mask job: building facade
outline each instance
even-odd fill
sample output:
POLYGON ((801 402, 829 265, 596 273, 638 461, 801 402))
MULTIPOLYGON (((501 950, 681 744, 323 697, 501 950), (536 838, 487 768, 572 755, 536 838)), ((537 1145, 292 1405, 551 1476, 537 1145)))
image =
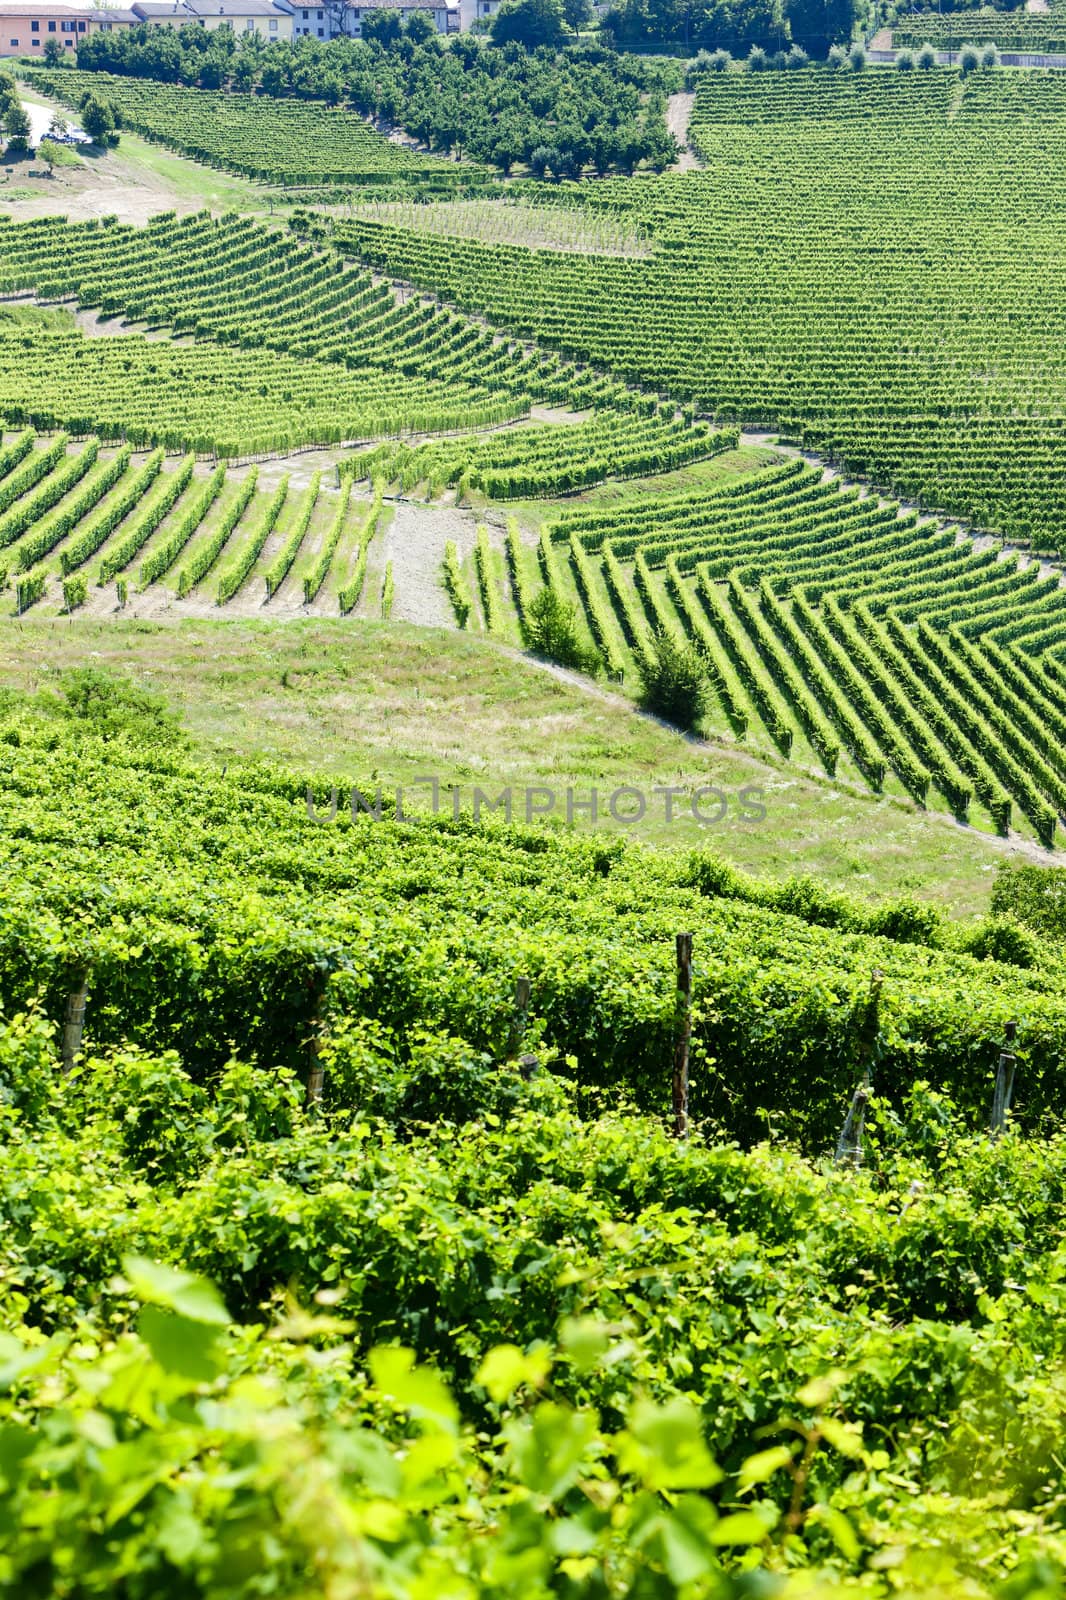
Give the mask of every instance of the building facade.
POLYGON ((399 13, 401 22, 405 23, 413 13, 419 12, 427 16, 433 23, 438 33, 443 34, 460 31, 460 11, 435 0, 380 0, 376 3, 370 3, 357 8, 350 8, 343 14, 352 18, 352 26, 347 29, 355 37, 360 37, 362 21, 369 13, 376 11, 393 11, 399 13))
POLYGON ((43 58, 47 39, 52 38, 65 51, 76 52, 78 41, 96 31, 132 26, 139 20, 131 10, 109 10, 60 4, 36 3, 30 0, 3 0, 0 4, 0 56, 11 57, 43 58))
MULTIPOLYGON (((373 0, 369 4, 301 5, 298 0, 137 0, 127 9, 53 3, 49 0, 0 0, 0 56, 43 59, 47 40, 52 37, 64 52, 76 53, 79 40, 95 32, 144 24, 175 26, 198 24, 210 30, 228 26, 238 35, 256 33, 266 42, 304 37, 326 40, 340 36, 361 38, 363 20, 373 11, 397 12, 403 24, 417 11, 428 17, 439 34, 448 35, 461 31, 461 9, 433 0, 373 0)), ((474 0, 478 17, 492 15, 501 0, 474 0)))
POLYGON ((283 8, 269 0, 184 0, 191 21, 198 22, 209 30, 228 26, 238 33, 257 33, 268 42, 292 38, 292 16, 288 7, 283 8))
POLYGON ((312 37, 327 40, 331 37, 330 15, 325 6, 300 6, 297 2, 291 5, 292 15, 292 34, 293 38, 312 37))

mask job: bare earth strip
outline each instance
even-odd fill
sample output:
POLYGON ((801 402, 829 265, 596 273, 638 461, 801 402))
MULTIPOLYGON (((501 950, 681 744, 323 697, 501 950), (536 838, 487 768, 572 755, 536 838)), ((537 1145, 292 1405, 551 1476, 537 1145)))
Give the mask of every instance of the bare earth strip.
POLYGON ((395 593, 393 616, 396 620, 432 626, 455 627, 454 617, 441 578, 446 543, 455 540, 461 562, 473 551, 476 535, 476 519, 472 513, 452 507, 445 508, 425 507, 399 502, 384 534, 381 562, 392 561, 395 593))
POLYGON ((666 121, 668 130, 675 138, 680 148, 680 153, 673 170, 682 171, 698 169, 702 164, 688 145, 688 131, 695 98, 693 93, 679 92, 669 97, 667 104, 666 121))

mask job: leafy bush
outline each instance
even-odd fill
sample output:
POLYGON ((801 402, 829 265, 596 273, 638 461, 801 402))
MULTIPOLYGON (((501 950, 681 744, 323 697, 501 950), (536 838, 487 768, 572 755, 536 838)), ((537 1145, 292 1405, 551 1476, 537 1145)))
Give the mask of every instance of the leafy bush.
POLYGON ((869 932, 904 942, 932 946, 941 942, 943 931, 942 919, 934 906, 911 899, 899 899, 874 909, 866 920, 866 927, 869 932))
POLYGON ((1060 943, 1066 939, 1066 869, 1031 866, 1013 866, 1002 862, 993 885, 990 909, 997 918, 1016 919, 1037 932, 1051 937, 1060 943))
POLYGON ((916 64, 915 55, 913 51, 909 49, 900 49, 896 55, 896 66, 899 70, 907 72, 914 71, 916 64))
POLYGON ((48 1103, 57 1071, 58 1055, 55 1039, 55 1025, 38 1012, 17 1013, 8 1022, 0 1018, 0 1108, 14 1108, 28 1125, 34 1123, 48 1103))
POLYGON ((48 703, 74 723, 86 725, 94 733, 106 738, 126 736, 135 741, 147 740, 165 744, 181 742, 180 724, 162 696, 126 677, 95 667, 67 669, 56 680, 56 691, 47 696, 48 703))
POLYGON ((597 653, 583 643, 578 631, 577 616, 574 606, 560 597, 549 586, 543 586, 529 604, 525 624, 526 643, 530 651, 562 666, 593 673, 600 669, 600 659, 597 653))
POLYGON ((62 588, 65 609, 69 613, 85 604, 88 592, 87 581, 84 575, 78 574, 63 579, 62 588))
POLYGON ((733 58, 727 50, 720 48, 713 51, 701 49, 693 59, 687 64, 685 72, 686 87, 690 89, 694 87, 700 77, 708 73, 723 73, 731 70, 734 65, 733 58))
POLYGON ((926 42, 919 49, 916 58, 916 66, 922 70, 930 70, 937 65, 937 53, 935 47, 930 43, 926 42))
POLYGON ((653 639, 653 652, 638 656, 638 668, 641 680, 641 704, 647 709, 684 730, 695 730, 706 710, 709 693, 705 664, 698 651, 687 641, 683 643, 667 632, 661 630, 653 639))
POLYGON ((961 948, 979 959, 994 960, 1025 969, 1034 967, 1038 960, 1038 945, 1034 936, 1009 916, 992 916, 985 919, 963 940, 961 948))
POLYGON ((961 73, 965 76, 969 75, 978 69, 981 64, 981 57, 978 48, 971 44, 966 44, 959 50, 959 65, 961 73))

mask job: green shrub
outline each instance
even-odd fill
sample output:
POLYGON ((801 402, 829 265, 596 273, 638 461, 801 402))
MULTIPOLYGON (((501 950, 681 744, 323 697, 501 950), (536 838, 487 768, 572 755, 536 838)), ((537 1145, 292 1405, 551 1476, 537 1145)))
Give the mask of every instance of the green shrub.
POLYGON ((126 735, 133 739, 168 744, 179 742, 181 738, 178 720, 169 709, 163 697, 128 678, 94 667, 68 669, 59 676, 56 686, 58 697, 49 697, 55 709, 74 722, 88 725, 92 732, 107 738, 126 735))
POLYGON ((936 945, 942 941, 942 918, 935 907, 916 900, 901 898, 877 908, 867 918, 865 930, 900 942, 924 945, 936 945))
POLYGON ((62 589, 65 609, 69 614, 86 603, 88 589, 86 578, 81 574, 76 574, 63 580, 62 589))
POLYGON ((529 603, 525 626, 527 647, 533 653, 562 666, 591 673, 598 671, 601 663, 597 653, 584 644, 579 634, 575 606, 560 598, 550 587, 544 586, 529 603))
POLYGON ((697 727, 707 707, 709 690, 704 663, 698 651, 687 641, 683 643, 662 630, 654 637, 652 654, 639 654, 638 665, 642 686, 640 703, 648 710, 686 731, 692 731, 697 727))
POLYGON ((1038 963, 1039 949, 1036 939, 1013 918, 1006 916, 990 916, 982 921, 962 942, 961 948, 979 959, 995 960, 1025 969, 1031 968, 1038 963))

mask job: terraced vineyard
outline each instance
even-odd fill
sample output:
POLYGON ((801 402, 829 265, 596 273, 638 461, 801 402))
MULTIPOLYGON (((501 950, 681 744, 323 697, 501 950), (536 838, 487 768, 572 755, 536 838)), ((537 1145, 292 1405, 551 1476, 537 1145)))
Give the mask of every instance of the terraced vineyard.
MULTIPOLYGON (((0 1463, 0 1595, 135 1600, 623 1600, 1054 1600, 1066 1591, 1062 1242, 1066 1165, 1066 871, 1045 869, 1066 820, 1066 78, 817 70, 704 76, 693 126, 704 172, 520 193, 566 224, 532 250, 448 232, 450 190, 469 175, 388 146, 347 113, 124 81, 114 89, 156 139, 281 183, 350 181, 435 195, 431 228, 406 201, 348 221, 297 211, 287 232, 238 219, 0 223, 0 295, 0 370, 0 1463), (360 622, 443 623, 448 597, 464 637, 360 622), (582 254, 580 240, 638 240, 640 254, 582 254), (631 715, 635 685, 647 706, 713 742, 631 715), (552 663, 611 675, 611 691, 547 669, 552 663), (794 443, 812 444, 867 482, 850 482, 794 443)), ((608 79, 597 45, 577 44, 552 107, 561 117, 586 60, 608 79)), ((86 210, 114 189, 85 169, 55 179, 86 210)), ((270 49, 190 35, 276 74, 270 49)), ((523 104, 559 71, 539 53, 523 104)), ((639 116, 662 115, 653 75, 639 116)), ((382 52, 352 44, 363 77, 382 52)))
POLYGON ((162 449, 136 456, 128 446, 106 450, 94 439, 75 444, 64 434, 38 438, 29 428, 9 438, 0 456, 0 587, 10 583, 17 615, 44 600, 68 611, 112 612, 123 609, 130 595, 153 588, 164 604, 179 600, 194 608, 232 604, 243 610, 268 605, 266 615, 347 613, 362 603, 365 615, 382 615, 382 600, 366 585, 367 552, 381 521, 382 502, 328 487, 317 473, 303 489, 291 483, 288 473, 266 480, 255 466, 241 473, 197 465, 193 455, 165 460, 162 449))
POLYGON ((656 1599, 1036 1600, 1059 1587, 1061 1219, 1066 1147, 1048 1112, 1066 1091, 1066 973, 1054 937, 992 917, 962 928, 909 901, 872 908, 801 880, 772 885, 733 874, 721 860, 426 814, 405 821, 340 804, 334 818, 308 815, 305 777, 264 760, 224 772, 183 748, 168 710, 134 681, 79 669, 33 697, 6 693, 0 717, 0 1126, 3 1132, 4 1557, 11 1596, 91 1591, 99 1595, 359 1600, 553 1600, 656 1599), (699 950, 691 1015, 693 1125, 680 1137, 662 1125, 678 1024, 674 931, 682 924, 699 950), (877 1168, 827 1159, 863 1070, 877 1074, 864 1128, 877 1168), (994 1142, 984 1133, 999 1042, 1018 1018, 1013 1128, 994 1142))
POLYGON ((625 478, 669 471, 737 444, 737 429, 714 430, 707 424, 677 414, 676 408, 666 403, 645 416, 596 412, 587 420, 571 426, 518 427, 483 436, 463 436, 414 446, 386 444, 342 463, 342 470, 396 481, 402 490, 422 486, 431 496, 449 485, 456 485, 461 496, 474 487, 493 499, 508 500, 572 492, 610 477, 625 478))
POLYGON ((388 139, 350 111, 297 101, 182 87, 171 84, 68 69, 55 73, 39 68, 28 73, 37 89, 76 107, 87 89, 106 98, 120 110, 125 125, 151 139, 206 163, 286 188, 352 185, 447 194, 491 184, 491 174, 468 162, 458 164, 422 154, 388 139))
POLYGON ((952 15, 935 14, 911 16, 892 29, 893 47, 898 48, 913 48, 929 41, 939 50, 956 50, 967 44, 994 43, 1003 52, 1027 54, 1051 54, 1066 53, 1066 9, 1059 4, 1050 11, 1032 14, 1019 10, 1007 13, 981 8, 952 15))
POLYGON ((585 187, 582 203, 609 211, 655 243, 652 257, 638 261, 455 240, 358 217, 338 225, 334 238, 349 252, 492 318, 500 326, 686 400, 717 419, 776 429, 832 457, 848 471, 987 529, 1053 552, 1066 546, 1066 270, 1061 244, 1066 207, 1066 78, 1051 73, 984 73, 964 80, 955 71, 836 73, 705 74, 689 133, 705 164, 705 171, 585 187))
POLYGON ((486 395, 484 390, 368 366, 361 371, 267 351, 206 344, 181 346, 132 334, 91 339, 65 317, 0 312, 0 412, 12 425, 27 422, 41 428, 64 427, 75 434, 95 433, 136 446, 159 444, 171 450, 189 448, 199 454, 238 457, 401 434, 498 423, 528 410, 523 398, 486 395))
MULTIPOLYGON (((298 445, 494 424, 525 414, 531 402, 653 413, 657 401, 618 380, 494 335, 469 319, 415 296, 407 297, 342 260, 338 253, 232 215, 216 221, 204 212, 181 220, 163 214, 144 228, 46 218, 25 224, 0 224, 0 293, 51 302, 68 299, 108 320, 118 316, 199 341, 182 347, 135 338, 86 339, 71 326, 54 321, 47 339, 34 339, 11 311, 0 322, 0 413, 38 423, 227 455, 286 450, 298 445), (70 372, 70 383, 56 383, 59 366, 70 372), (10 354, 5 364, 1 344, 6 333, 10 354)), ((612 426, 604 420, 599 445, 612 426)))
MULTIPOLYGON (((991 543, 982 544, 829 477, 795 457, 722 488, 624 500, 604 509, 577 504, 547 524, 534 550, 513 523, 506 544, 508 575, 481 556, 474 568, 490 633, 518 635, 536 592, 544 584, 578 612, 608 671, 634 681, 659 632, 694 641, 717 698, 712 725, 823 770, 1005 832, 1013 823, 1053 846, 1066 810, 1066 672, 1057 653, 1066 645, 1066 594, 1058 573, 991 543)), ((460 623, 471 609, 450 583, 460 623)))

